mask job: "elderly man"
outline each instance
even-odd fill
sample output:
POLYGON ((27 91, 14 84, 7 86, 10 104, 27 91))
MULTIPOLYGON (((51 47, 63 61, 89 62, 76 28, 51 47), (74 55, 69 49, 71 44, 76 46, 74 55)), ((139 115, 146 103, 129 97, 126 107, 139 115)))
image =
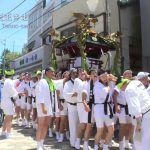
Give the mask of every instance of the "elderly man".
POLYGON ((121 88, 121 89, 125 91, 125 96, 128 104, 129 112, 132 116, 135 116, 137 123, 135 134, 136 136, 134 139, 138 137, 138 141, 140 141, 140 146, 138 145, 137 147, 136 143, 138 142, 135 142, 135 144, 136 150, 149 150, 150 148, 150 125, 149 127, 150 119, 150 97, 145 87, 147 84, 148 73, 144 72, 139 72, 137 76, 137 79, 139 80, 126 81, 122 83, 121 88), (140 133, 141 135, 141 141, 140 138, 140 133))

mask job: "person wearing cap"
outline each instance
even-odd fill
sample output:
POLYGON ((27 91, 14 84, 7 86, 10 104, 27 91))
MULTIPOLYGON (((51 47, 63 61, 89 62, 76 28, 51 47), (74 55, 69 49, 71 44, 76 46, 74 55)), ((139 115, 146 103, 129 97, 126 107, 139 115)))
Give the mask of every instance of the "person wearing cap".
POLYGON ((39 81, 36 88, 36 104, 37 110, 38 122, 38 126, 36 134, 37 146, 37 150, 42 150, 44 149, 44 145, 43 145, 45 137, 46 137, 48 129, 50 122, 52 119, 53 114, 52 105, 53 101, 52 100, 53 95, 52 95, 55 90, 56 89, 52 79, 53 75, 54 77, 54 72, 53 68, 50 67, 45 69, 45 77, 39 80, 39 81))
POLYGON ((142 82, 145 87, 148 88, 149 84, 149 80, 148 79, 149 73, 147 72, 139 72, 136 77, 137 77, 138 80, 142 82))
POLYGON ((14 73, 13 72, 5 71, 5 76, 6 78, 4 82, 3 92, 2 103, 1 101, 1 106, 4 112, 5 116, 5 118, 3 124, 2 131, 1 135, 7 137, 5 138, 10 138, 12 136, 11 131, 13 115, 15 114, 15 100, 17 99, 18 95, 18 93, 16 89, 15 88, 13 80, 12 81, 11 77, 14 73))
POLYGON ((75 147, 75 142, 77 135, 77 129, 79 121, 77 111, 77 97, 72 97, 74 84, 74 80, 76 79, 77 75, 77 70, 75 68, 71 68, 70 71, 70 75, 69 80, 65 83, 63 91, 63 96, 67 103, 68 113, 69 124, 70 136, 70 145, 71 147, 75 147))
POLYGON ((148 73, 144 72, 139 72, 137 75, 137 79, 139 80, 133 80, 129 82, 126 82, 120 86, 121 88, 121 89, 125 91, 125 96, 127 101, 129 112, 133 117, 134 115, 137 123, 136 128, 136 130, 133 138, 134 140, 134 144, 136 149, 139 150, 149 150, 150 148, 150 125, 149 127, 150 119, 150 97, 147 91, 145 86, 147 83, 146 78, 148 77, 148 73), (141 139, 140 137, 141 135, 141 139))
POLYGON ((94 150, 98 150, 98 146, 103 134, 104 129, 105 125, 107 129, 107 133, 105 139, 104 139, 105 141, 103 145, 103 150, 108 150, 109 148, 108 149, 110 142, 111 142, 114 131, 114 117, 111 102, 111 90, 113 90, 109 85, 111 78, 107 78, 109 77, 107 72, 103 70, 100 71, 99 81, 96 81, 94 85, 94 88, 93 92, 95 101, 94 112, 94 117, 96 122, 97 132, 95 138, 94 150))
POLYGON ((131 128, 132 122, 132 117, 129 115, 127 102, 125 96, 125 92, 120 89, 122 88, 120 88, 125 82, 129 82, 129 80, 127 79, 122 79, 120 83, 117 84, 114 90, 113 96, 113 100, 115 107, 116 116, 118 117, 120 125, 120 127, 119 148, 120 150, 124 150, 125 148, 132 149, 132 147, 130 143, 129 142, 130 139, 132 135, 132 126, 131 128), (124 136, 125 138, 125 144, 124 141, 124 136))

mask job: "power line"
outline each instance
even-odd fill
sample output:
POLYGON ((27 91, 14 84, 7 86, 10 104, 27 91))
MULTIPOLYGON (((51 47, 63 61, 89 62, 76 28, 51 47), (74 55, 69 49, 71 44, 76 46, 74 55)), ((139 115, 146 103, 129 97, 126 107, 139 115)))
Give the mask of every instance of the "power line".
MULTIPOLYGON (((40 16, 28 24, 28 26, 42 17, 48 13, 53 12, 56 10, 54 9, 58 7, 64 3, 66 3, 65 1, 64 1, 60 3, 51 9, 40 16)), ((13 23, 18 21, 19 20, 16 21, 16 20, 6 25, 7 26, 12 24, 13 23)), ((26 14, 32 10, 27 11, 26 13, 22 14, 22 15, 26 14)), ((0 30, 2 30, 6 27, 2 27, 1 29, 0 27, 0 30)), ((34 8, 38 6, 37 5, 35 6, 34 7, 34 8)), ((21 18, 20 16, 18 19, 21 18)), ((74 0, 70 1, 72 2, 74 0)), ((66 4, 66 5, 67 5, 68 4, 66 4)), ((64 4, 64 6, 65 6, 65 5, 64 4)), ((32 9, 33 9, 33 8, 32 7, 32 9)))
MULTIPOLYGON (((50 12, 54 12, 55 11, 55 7, 56 8, 63 4, 64 3, 65 3, 65 1, 60 3, 48 11, 44 13, 44 14, 40 16, 36 19, 30 23, 27 25, 29 25, 36 21, 42 17, 46 14, 50 12)), ((23 29, 20 29, 16 31, 10 35, 5 38, 6 39, 10 38, 11 37, 15 34, 22 30, 23 29)), ((2 29, 3 28, 0 29, 1 31, 2 29)), ((36 7, 35 5, 34 8, 36 7)), ((29 11, 31 11, 30 9, 29 11)), ((16 22, 15 20, 14 22, 16 22)), ((74 0, 72 0, 72 1, 73 1, 74 0)), ((33 9, 33 8, 32 7, 32 9, 33 9)), ((8 23, 8 25, 9 25, 9 24, 8 23)))
MULTIPOLYGON (((60 3, 54 7, 43 14, 28 24, 28 26, 42 17, 48 13, 51 13, 55 11, 55 7, 56 8, 63 4, 64 3, 67 3, 64 1, 60 3)), ((72 2, 74 0, 70 1, 72 2)), ((66 4, 66 5, 67 5, 68 4, 66 4)), ((64 4, 64 6, 65 6, 65 5, 64 4)))
MULTIPOLYGON (((22 5, 26 0, 24 0, 20 3, 7 13, 8 14, 9 14, 22 5)), ((4 17, 5 16, 1 16, 0 19, 4 17)))

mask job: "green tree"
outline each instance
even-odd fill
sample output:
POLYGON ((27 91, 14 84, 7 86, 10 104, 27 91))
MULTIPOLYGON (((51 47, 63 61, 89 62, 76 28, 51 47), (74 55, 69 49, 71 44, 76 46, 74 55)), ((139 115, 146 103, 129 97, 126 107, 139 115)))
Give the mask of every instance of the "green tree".
POLYGON ((2 53, 2 60, 1 67, 2 69, 7 68, 5 69, 10 69, 11 67, 11 62, 15 59, 21 56, 21 54, 17 52, 12 52, 11 50, 7 49, 5 49, 2 53), (5 63, 5 67, 4 68, 4 63, 5 63))

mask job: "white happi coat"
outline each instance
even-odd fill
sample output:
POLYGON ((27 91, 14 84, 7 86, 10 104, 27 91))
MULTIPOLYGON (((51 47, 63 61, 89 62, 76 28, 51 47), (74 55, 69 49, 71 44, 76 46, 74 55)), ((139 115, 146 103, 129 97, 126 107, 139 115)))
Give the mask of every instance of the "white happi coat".
MULTIPOLYGON (((62 99, 64 99, 63 94, 64 84, 64 80, 62 79, 58 80, 55 81, 56 86, 56 90, 59 90, 60 92, 59 98, 62 99)), ((65 100, 63 104, 61 101, 61 103, 63 106, 63 110, 61 111, 67 111, 67 103, 65 100)))
MULTIPOLYGON (((150 97, 146 89, 143 84, 139 81, 137 80, 133 80, 135 81, 131 81, 128 85, 125 91, 125 94, 128 105, 129 111, 130 114, 136 117, 142 116, 142 113, 144 113, 150 109, 150 97)), ((150 119, 150 115, 149 117, 145 115, 142 117, 146 118, 145 117, 150 119)))
POLYGON ((75 143, 77 136, 77 127, 79 122, 77 110, 77 106, 76 105, 72 105, 68 103, 77 103, 77 99, 76 97, 72 97, 74 84, 73 84, 70 80, 66 82, 64 86, 63 92, 63 96, 67 103, 68 111, 69 124, 70 134, 70 145, 73 147, 75 147, 75 143))
MULTIPOLYGON (((67 103, 68 102, 73 103, 77 103, 77 97, 72 97, 73 93, 73 89, 74 85, 70 80, 66 82, 64 86, 63 92, 63 96, 67 103)), ((73 109, 69 109, 73 111, 76 110, 76 107, 75 107, 71 105, 67 105, 69 106, 73 109)))
POLYGON ((50 116, 53 115, 52 110, 52 106, 50 97, 50 93, 49 86, 46 80, 45 79, 41 79, 38 83, 36 87, 36 103, 38 115, 38 117, 46 116, 50 116), (41 105, 42 103, 44 104, 47 110, 47 114, 45 115, 43 114, 41 105))
POLYGON ((143 84, 139 81, 138 80, 134 80, 129 83, 125 91, 125 94, 128 105, 129 111, 129 113, 137 118, 143 115, 144 113, 142 121, 141 141, 140 145, 136 140, 135 142, 135 146, 137 150, 149 150, 150 148, 150 125, 149 127, 150 119, 150 97, 146 89, 143 84))
POLYGON ((4 110, 6 109, 10 110, 9 109, 13 110, 12 109, 14 106, 13 102, 11 101, 11 97, 15 98, 16 99, 18 95, 18 93, 16 89, 15 88, 13 80, 12 80, 8 78, 8 79, 5 80, 3 90, 3 95, 1 105, 3 110, 4 108, 4 110))
POLYGON ((37 84, 37 82, 30 81, 30 86, 31 92, 31 96, 36 97, 35 89, 37 84))
POLYGON ((82 81, 81 79, 77 78, 76 78, 74 82, 73 92, 76 92, 77 94, 77 102, 82 102, 82 92, 84 88, 84 86, 86 82, 87 81, 82 81))

